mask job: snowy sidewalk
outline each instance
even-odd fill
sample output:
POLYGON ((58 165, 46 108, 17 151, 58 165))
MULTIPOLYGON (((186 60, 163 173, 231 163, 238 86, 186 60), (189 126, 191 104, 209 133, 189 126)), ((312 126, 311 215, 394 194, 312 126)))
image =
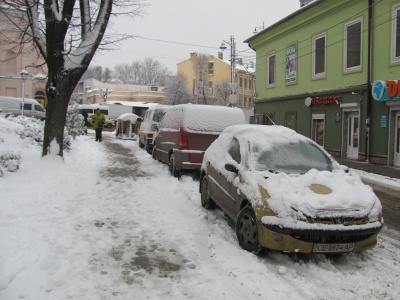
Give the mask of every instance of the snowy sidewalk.
POLYGON ((197 181, 188 176, 182 176, 179 180, 170 176, 167 166, 155 161, 133 141, 116 139, 112 133, 105 132, 103 143, 95 142, 92 135, 80 137, 73 143, 73 151, 65 153, 65 163, 56 157, 40 158, 40 149, 19 140, 7 140, 20 150, 24 158, 21 169, 0 179, 0 300, 29 299, 202 299, 393 299, 400 298, 398 282, 400 275, 400 249, 385 239, 379 239, 379 245, 374 249, 361 254, 348 254, 332 260, 322 255, 288 255, 272 251, 267 255, 259 257, 240 249, 230 224, 219 210, 207 211, 201 207, 197 181))

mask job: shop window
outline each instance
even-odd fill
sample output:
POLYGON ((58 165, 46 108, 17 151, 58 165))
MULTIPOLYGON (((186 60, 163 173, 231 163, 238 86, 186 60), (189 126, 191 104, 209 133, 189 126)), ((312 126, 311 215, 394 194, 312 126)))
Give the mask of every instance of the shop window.
POLYGON ((267 57, 267 86, 274 86, 275 84, 275 53, 269 53, 267 57))
POLYGON ((399 62, 400 60, 400 5, 396 5, 393 10, 392 25, 392 62, 399 62))
POLYGON ((326 60, 326 35, 327 34, 323 33, 313 37, 313 77, 316 77, 325 76, 326 60))
POLYGON ((314 141, 321 146, 324 146, 325 125, 325 115, 323 114, 313 114, 312 117, 312 140, 314 141))
POLYGON ((297 125, 297 113, 295 112, 285 112, 284 126, 285 126, 292 129, 296 131, 297 125))
POLYGON ((353 22, 349 23, 345 25, 345 70, 359 69, 361 66, 361 37, 362 23, 360 19, 353 22))

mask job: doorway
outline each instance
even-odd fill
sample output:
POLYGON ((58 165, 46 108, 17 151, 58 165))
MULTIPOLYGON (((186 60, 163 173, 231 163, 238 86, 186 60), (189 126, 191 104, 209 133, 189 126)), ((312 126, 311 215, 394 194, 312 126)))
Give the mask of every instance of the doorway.
POLYGON ((397 112, 395 116, 395 129, 394 133, 395 135, 394 154, 394 160, 393 162, 395 166, 400 166, 400 112, 397 112))
POLYGON ((347 147, 347 157, 353 159, 358 159, 359 145, 359 114, 354 112, 348 114, 348 133, 347 138, 348 136, 347 147))

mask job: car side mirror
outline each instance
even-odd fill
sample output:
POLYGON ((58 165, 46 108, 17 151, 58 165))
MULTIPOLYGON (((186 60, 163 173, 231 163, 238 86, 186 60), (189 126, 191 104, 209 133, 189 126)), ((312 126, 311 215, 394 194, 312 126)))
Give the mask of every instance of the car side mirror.
POLYGON ((341 165, 341 169, 346 173, 349 173, 349 168, 347 166, 343 165, 341 165))
POLYGON ((151 130, 154 131, 158 131, 158 125, 156 124, 152 124, 151 126, 151 130))
POLYGON ((227 163, 229 164, 225 164, 225 169, 230 172, 232 172, 236 174, 238 174, 239 171, 235 165, 231 164, 227 163))

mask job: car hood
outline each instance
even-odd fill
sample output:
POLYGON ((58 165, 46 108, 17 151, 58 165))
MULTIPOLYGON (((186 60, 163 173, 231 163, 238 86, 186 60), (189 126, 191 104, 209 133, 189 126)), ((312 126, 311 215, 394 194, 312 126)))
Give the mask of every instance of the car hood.
POLYGON ((346 173, 342 170, 336 170, 332 172, 324 171, 318 171, 314 169, 302 175, 292 175, 284 173, 268 173, 258 174, 257 185, 266 191, 268 197, 262 201, 266 201, 270 209, 275 213, 277 217, 284 218, 290 217, 296 220, 343 217, 350 218, 363 218, 367 216, 373 208, 381 210, 381 204, 370 186, 365 185, 357 174, 346 173))

